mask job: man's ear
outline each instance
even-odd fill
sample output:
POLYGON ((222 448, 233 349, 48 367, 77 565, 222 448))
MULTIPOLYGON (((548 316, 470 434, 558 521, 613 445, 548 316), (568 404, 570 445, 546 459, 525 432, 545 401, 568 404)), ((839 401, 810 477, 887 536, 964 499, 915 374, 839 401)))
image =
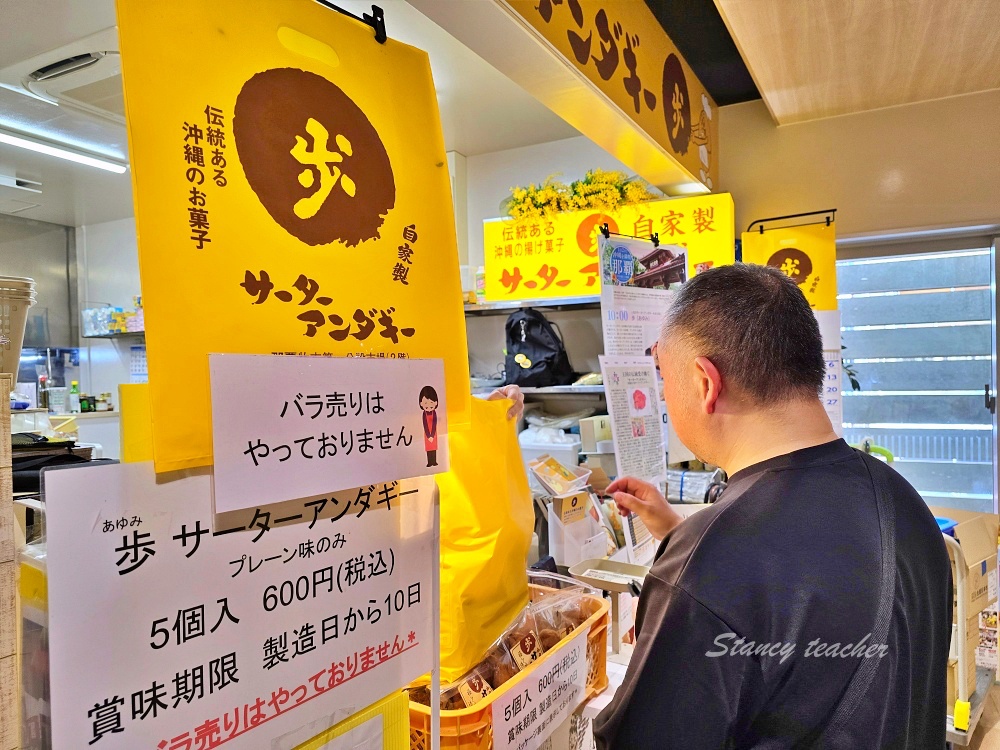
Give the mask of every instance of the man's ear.
POLYGON ((699 356, 694 359, 699 398, 702 408, 707 415, 715 412, 716 404, 722 392, 722 379, 718 369, 707 357, 699 356))

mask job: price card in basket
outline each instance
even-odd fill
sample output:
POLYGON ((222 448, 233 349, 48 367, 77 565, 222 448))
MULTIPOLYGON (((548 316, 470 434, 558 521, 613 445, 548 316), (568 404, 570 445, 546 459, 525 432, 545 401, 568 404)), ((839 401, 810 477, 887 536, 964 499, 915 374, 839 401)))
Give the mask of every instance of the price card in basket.
POLYGON ((530 673, 507 688, 492 704, 492 718, 494 747, 512 750, 537 750, 585 699, 588 672, 587 653, 587 630, 582 630, 573 639, 546 653, 530 673))

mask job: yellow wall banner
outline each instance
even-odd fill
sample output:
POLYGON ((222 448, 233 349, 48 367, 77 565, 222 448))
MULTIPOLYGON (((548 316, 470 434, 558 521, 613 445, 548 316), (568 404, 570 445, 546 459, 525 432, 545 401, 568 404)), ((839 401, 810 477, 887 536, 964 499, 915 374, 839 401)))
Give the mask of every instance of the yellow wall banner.
POLYGON ((147 335, 155 463, 158 473, 212 463, 208 353, 259 353, 445 359, 449 421, 458 426, 468 422, 469 396, 467 352, 451 194, 441 127, 427 54, 392 40, 378 45, 371 28, 308 0, 274 0, 249 6, 236 0, 154 2, 117 0, 147 335))
POLYGON ((587 210, 561 213, 546 219, 497 219, 484 222, 484 241, 486 284, 485 297, 492 301, 557 298, 600 294, 597 236, 606 222, 611 232, 648 238, 656 232, 661 245, 676 245, 686 248, 688 259, 688 278, 710 267, 734 263, 735 256, 734 203, 729 193, 670 199, 624 206, 612 215, 587 210))
POLYGON ((579 0, 506 0, 508 4, 645 132, 670 154, 693 177, 710 189, 718 182, 718 131, 717 106, 645 3, 637 1, 579 0))
POLYGON ((821 223, 797 227, 768 229, 762 233, 756 231, 742 233, 742 262, 775 267, 787 274, 798 284, 812 307, 816 310, 836 310, 838 306, 837 300, 835 222, 829 224, 821 223))

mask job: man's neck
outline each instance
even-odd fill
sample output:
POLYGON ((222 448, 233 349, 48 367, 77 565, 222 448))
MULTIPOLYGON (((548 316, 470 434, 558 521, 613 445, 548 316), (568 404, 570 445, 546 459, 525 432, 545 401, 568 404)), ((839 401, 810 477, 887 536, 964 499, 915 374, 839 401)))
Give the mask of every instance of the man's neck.
POLYGON ((732 442, 726 456, 720 464, 730 476, 746 468, 769 459, 796 451, 834 441, 838 438, 821 403, 816 399, 789 402, 778 408, 772 408, 741 416, 738 423, 731 425, 732 442))

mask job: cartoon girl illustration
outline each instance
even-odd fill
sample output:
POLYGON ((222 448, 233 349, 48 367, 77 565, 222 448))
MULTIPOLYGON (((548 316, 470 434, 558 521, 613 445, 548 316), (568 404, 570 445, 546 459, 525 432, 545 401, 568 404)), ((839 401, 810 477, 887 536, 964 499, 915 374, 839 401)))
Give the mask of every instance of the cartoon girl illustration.
POLYGON ((423 412, 422 418, 424 431, 424 442, 428 460, 427 467, 437 466, 437 450, 438 444, 437 427, 438 421, 436 411, 439 401, 436 391, 432 386, 424 386, 421 390, 419 396, 419 404, 423 412))

